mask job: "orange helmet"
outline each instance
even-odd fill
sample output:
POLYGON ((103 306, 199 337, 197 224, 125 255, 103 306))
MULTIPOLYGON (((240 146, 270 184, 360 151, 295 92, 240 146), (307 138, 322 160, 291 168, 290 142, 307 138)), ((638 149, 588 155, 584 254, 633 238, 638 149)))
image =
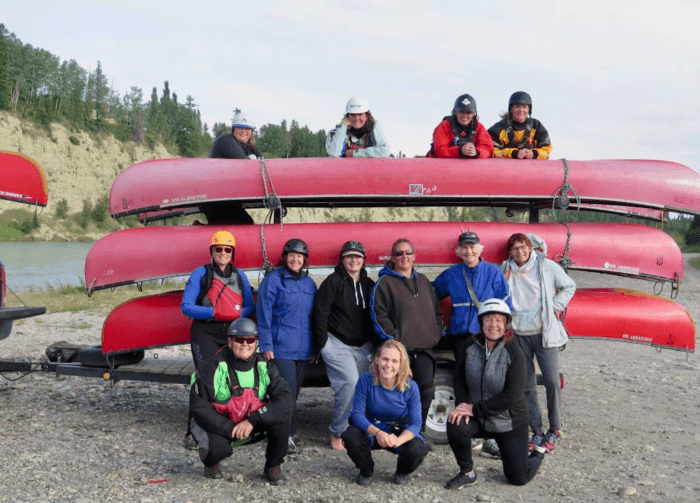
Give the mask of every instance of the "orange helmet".
POLYGON ((226 245, 235 248, 236 245, 235 238, 230 232, 226 231, 218 231, 212 235, 210 239, 210 246, 221 245, 226 245))

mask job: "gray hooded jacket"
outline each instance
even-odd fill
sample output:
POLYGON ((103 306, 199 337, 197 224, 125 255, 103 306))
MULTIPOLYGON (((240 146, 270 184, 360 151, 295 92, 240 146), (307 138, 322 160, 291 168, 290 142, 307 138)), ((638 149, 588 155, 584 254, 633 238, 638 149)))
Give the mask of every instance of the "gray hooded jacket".
MULTIPOLYGON (((542 299, 542 320, 543 324, 542 335, 542 344, 544 348, 562 347, 568 340, 566 330, 555 313, 564 310, 574 295, 576 288, 576 284, 556 262, 546 258, 547 248, 546 243, 538 236, 534 234, 527 234, 533 245, 533 251, 536 255, 541 279, 542 299)), ((513 261, 509 259, 501 264, 501 268, 512 289, 513 286, 511 279, 513 261)))

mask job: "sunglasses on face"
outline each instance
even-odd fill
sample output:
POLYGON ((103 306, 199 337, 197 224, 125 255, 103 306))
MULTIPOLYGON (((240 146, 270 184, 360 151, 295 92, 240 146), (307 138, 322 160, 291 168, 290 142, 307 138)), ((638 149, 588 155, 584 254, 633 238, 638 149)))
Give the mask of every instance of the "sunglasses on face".
POLYGON ((405 255, 409 256, 414 254, 414 251, 412 250, 401 250, 393 253, 393 256, 396 257, 400 257, 404 255, 405 255))
POLYGON ((256 338, 241 337, 239 336, 233 338, 234 342, 238 344, 245 345, 245 344, 252 345, 256 344, 257 340, 256 338))
POLYGON ((219 246, 214 249, 216 253, 221 253, 223 252, 227 254, 231 254, 233 250, 233 248, 229 247, 223 247, 219 246))

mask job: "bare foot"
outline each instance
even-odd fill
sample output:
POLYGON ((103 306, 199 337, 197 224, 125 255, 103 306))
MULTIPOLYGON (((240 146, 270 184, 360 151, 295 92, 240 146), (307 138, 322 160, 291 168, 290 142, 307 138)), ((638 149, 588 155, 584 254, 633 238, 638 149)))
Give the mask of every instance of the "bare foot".
POLYGON ((346 449, 344 443, 342 439, 332 435, 330 436, 331 440, 331 446, 333 450, 341 451, 345 451, 346 449))

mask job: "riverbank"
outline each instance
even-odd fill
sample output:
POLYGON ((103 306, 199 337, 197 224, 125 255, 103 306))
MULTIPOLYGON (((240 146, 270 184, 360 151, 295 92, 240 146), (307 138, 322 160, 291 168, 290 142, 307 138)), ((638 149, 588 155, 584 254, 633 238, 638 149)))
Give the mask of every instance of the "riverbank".
MULTIPOLYGON (((376 453, 377 467, 373 484, 364 489, 351 482, 356 471, 346 454, 329 449, 327 429, 333 405, 330 389, 302 389, 299 401, 299 450, 282 465, 289 484, 279 487, 266 486, 261 479, 265 443, 240 449, 222 464, 232 479, 215 481, 202 478, 202 465, 195 453, 184 450, 181 443, 187 416, 187 391, 184 386, 122 381, 113 387, 101 380, 36 374, 0 386, 0 443, 4 468, 0 474, 0 501, 198 502, 243 501, 274 502, 404 502, 433 503, 473 501, 515 502, 525 501, 590 502, 597 503, 626 500, 695 502, 700 498, 700 416, 699 412, 700 368, 696 355, 626 343, 576 339, 560 355, 564 375, 562 439, 553 454, 547 456, 539 475, 524 488, 507 485, 499 461, 476 456, 477 485, 451 494, 442 485, 458 471, 449 447, 436 445, 406 487, 390 484, 396 458, 387 452, 376 453)), ((39 358, 48 344, 60 340, 84 344, 98 344, 107 306, 87 310, 62 312, 24 320, 0 346, 3 358, 39 358)), ((579 287, 635 288, 652 294, 653 283, 601 274, 572 272, 579 287)), ((700 271, 688 267, 677 299, 697 321, 700 317, 700 271)), ((190 354, 187 345, 147 351, 147 358, 190 354)), ((126 289, 120 287, 114 292, 96 292, 107 297, 126 289)))

